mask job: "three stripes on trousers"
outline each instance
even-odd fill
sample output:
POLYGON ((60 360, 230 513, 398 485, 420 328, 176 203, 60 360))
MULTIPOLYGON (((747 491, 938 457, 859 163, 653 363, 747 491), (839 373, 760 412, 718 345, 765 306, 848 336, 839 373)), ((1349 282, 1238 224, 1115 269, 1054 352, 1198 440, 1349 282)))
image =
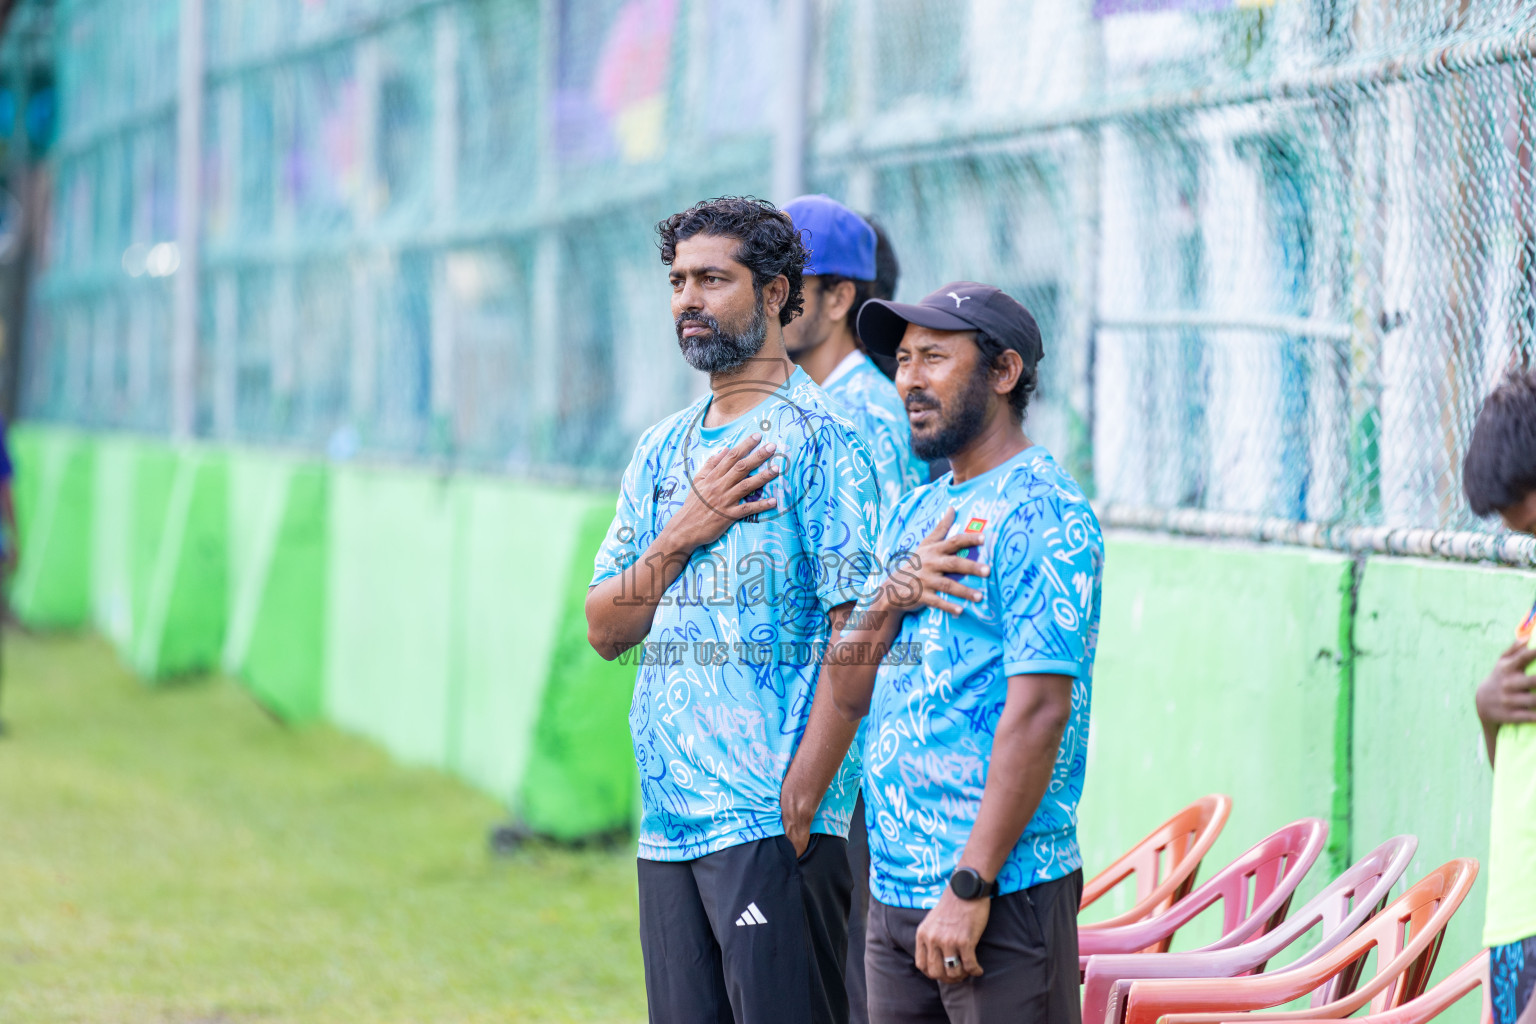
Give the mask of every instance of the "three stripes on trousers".
POLYGON ((766 919, 753 901, 740 916, 736 919, 735 923, 737 927, 767 924, 766 919))

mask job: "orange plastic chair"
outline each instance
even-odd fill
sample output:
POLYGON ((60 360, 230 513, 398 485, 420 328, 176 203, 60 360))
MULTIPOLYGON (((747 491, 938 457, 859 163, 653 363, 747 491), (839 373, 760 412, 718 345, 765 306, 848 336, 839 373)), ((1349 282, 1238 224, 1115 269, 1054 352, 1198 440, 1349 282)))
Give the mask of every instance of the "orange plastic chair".
MULTIPOLYGON (((1418 845, 1416 837, 1405 835, 1387 840, 1362 858, 1270 931, 1229 946, 1224 939, 1205 949, 1187 952, 1108 954, 1090 956, 1083 974, 1083 1024, 1123 1024, 1123 1009, 1130 986, 1137 980, 1159 978, 1227 978, 1262 972, 1272 959, 1314 931, 1321 930, 1314 944, 1287 966, 1296 967, 1323 958, 1390 902, 1392 890, 1405 873, 1418 845)), ((1197 908, 1203 890, 1220 878, 1219 874, 1161 916, 1131 927, 1143 927, 1197 908)), ((1348 990, 1332 983, 1313 993, 1308 1005, 1333 1001, 1348 990)))
MULTIPOLYGON (((1128 911, 1103 921, 1080 925, 1080 943, 1084 935, 1098 929, 1113 928, 1140 921, 1167 909, 1190 892, 1203 859, 1222 831, 1231 812, 1231 797, 1217 794, 1201 798, 1176 814, 1121 857, 1085 884, 1080 904, 1080 912, 1133 875, 1137 900, 1128 911)), ((1146 950, 1150 952, 1167 952, 1172 940, 1171 934, 1146 950)))
POLYGON ((1223 979, 1157 980, 1136 981, 1130 986, 1125 1024, 1209 1024, 1340 1019, 1370 1003, 1372 1014, 1394 1009, 1423 993, 1449 921, 1470 890, 1479 868, 1475 859, 1454 859, 1425 877, 1321 959, 1265 974, 1223 979), (1269 1009, 1306 995, 1338 977, 1345 980, 1342 997, 1301 1010, 1258 1014, 1248 1012, 1269 1009), (1372 950, 1376 952, 1376 974, 1359 986, 1347 983, 1359 977, 1372 950))
POLYGON ((1494 1018, 1490 979, 1490 952, 1484 950, 1424 994, 1394 1009, 1353 1019, 1359 1024, 1425 1024, 1481 985, 1482 993, 1482 1010, 1479 1024, 1493 1024, 1494 1018))

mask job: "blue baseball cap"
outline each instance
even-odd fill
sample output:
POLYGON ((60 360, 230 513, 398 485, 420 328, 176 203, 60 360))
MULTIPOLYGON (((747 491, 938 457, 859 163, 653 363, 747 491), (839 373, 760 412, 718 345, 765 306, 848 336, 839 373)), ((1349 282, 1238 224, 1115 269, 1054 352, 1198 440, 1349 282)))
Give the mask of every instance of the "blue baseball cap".
POLYGON ((876 236, 872 227, 856 213, 826 195, 819 194, 802 196, 793 200, 784 207, 810 253, 810 258, 804 270, 804 275, 837 275, 857 280, 870 281, 876 278, 876 236))

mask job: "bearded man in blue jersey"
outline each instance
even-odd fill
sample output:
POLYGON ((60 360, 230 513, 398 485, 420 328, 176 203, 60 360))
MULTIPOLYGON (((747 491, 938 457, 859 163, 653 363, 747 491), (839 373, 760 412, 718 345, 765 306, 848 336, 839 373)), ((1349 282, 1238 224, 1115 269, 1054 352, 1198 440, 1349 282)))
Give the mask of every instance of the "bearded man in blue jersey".
POLYGON ((883 568, 840 637, 839 647, 864 657, 829 656, 827 673, 839 710, 853 722, 868 714, 863 773, 871 862, 871 900, 865 952, 870 1021, 878 1023, 1017 1021, 1077 1023, 1080 1019, 1076 918, 1083 884, 1075 821, 1083 780, 1103 562, 1103 538, 1088 500, 1071 476, 1021 428, 1043 349, 1036 321, 1021 304, 994 287, 955 281, 913 305, 873 301, 860 313, 860 336, 871 349, 896 352, 897 377, 919 456, 950 459, 952 472, 907 494, 885 518, 876 550, 883 568), (922 652, 919 659, 878 659, 892 645, 922 652))
POLYGON ((805 248, 787 215, 756 199, 726 198, 703 202, 658 224, 680 349, 690 365, 710 375, 710 393, 645 432, 624 475, 616 515, 597 560, 586 606, 591 644, 610 660, 639 646, 639 666, 630 720, 643 801, 638 865, 641 939, 651 1020, 661 1022, 847 1021, 843 981, 850 885, 845 836, 857 788, 856 760, 844 761, 856 727, 839 716, 820 680, 822 655, 870 572, 880 495, 869 451, 823 393, 785 353, 782 330, 800 311, 805 248))

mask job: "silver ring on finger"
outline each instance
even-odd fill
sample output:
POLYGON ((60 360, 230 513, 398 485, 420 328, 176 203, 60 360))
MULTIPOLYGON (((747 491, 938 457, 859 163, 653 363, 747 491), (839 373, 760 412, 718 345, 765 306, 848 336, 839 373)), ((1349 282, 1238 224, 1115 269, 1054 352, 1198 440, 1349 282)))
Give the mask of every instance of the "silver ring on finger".
POLYGON ((956 957, 945 957, 943 961, 944 965, 947 969, 952 971, 960 969, 961 965, 961 960, 956 957))

